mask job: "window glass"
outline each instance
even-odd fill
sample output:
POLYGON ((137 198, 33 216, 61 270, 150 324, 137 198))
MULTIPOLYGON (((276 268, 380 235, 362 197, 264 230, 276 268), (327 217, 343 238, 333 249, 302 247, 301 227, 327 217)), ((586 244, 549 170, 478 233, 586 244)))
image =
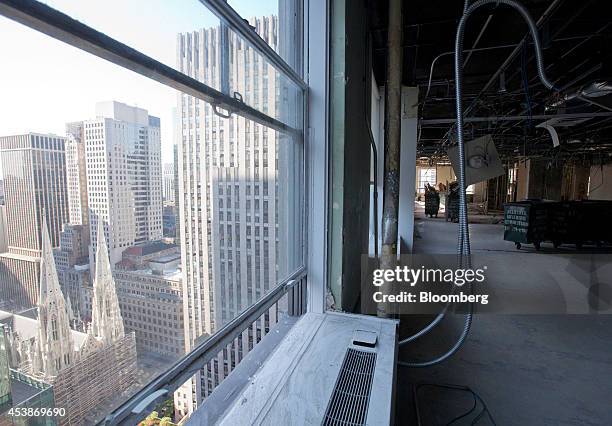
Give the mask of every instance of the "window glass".
MULTIPOLYGON (((48 0, 48 5, 61 11, 89 26, 215 89, 240 100, 251 107, 294 128, 302 127, 302 91, 297 85, 281 73, 255 49, 224 24, 201 3, 195 0, 182 1, 179 5, 166 1, 131 0, 127 2, 120 0, 94 0, 83 2, 68 0, 48 0), (263 93, 273 93, 276 100, 273 105, 263 93)), ((281 48, 295 53, 296 49, 288 49, 280 36, 281 26, 278 14, 270 14, 267 7, 261 11, 250 5, 249 10, 256 14, 249 18, 254 30, 278 52, 281 48)), ((240 1, 236 4, 253 3, 246 1, 240 1)))
MULTIPOLYGON (((304 190, 303 92, 228 28, 224 30, 217 19, 198 1, 180 3, 156 1, 95 1, 81 2, 54 0, 48 4, 128 45, 233 97, 296 130, 281 131, 245 118, 235 111, 227 119, 215 113, 209 104, 9 20, 0 17, 0 38, 16 42, 0 44, 0 53, 7 63, 20 65, 0 67, 0 115, 0 158, 11 250, 0 255, 0 321, 31 314, 56 344, 34 360, 37 338, 25 329, 11 329, 11 342, 27 342, 11 348, 10 377, 39 388, 38 407, 63 409, 49 414, 77 424, 94 424, 159 374, 266 294, 303 264, 304 190), (62 300, 40 298, 40 258, 57 271, 57 281, 46 283, 62 300), (104 368, 105 376, 81 373, 104 368), (94 404, 79 403, 95 396, 102 398, 94 404), (55 406, 48 401, 50 388, 55 391, 55 406), (227 75, 220 71, 227 58, 227 75), (100 388, 110 392, 94 396, 100 388)), ((169 417, 177 422, 195 409, 289 310, 286 297, 268 310, 150 416, 169 417)), ((271 39, 279 38, 272 28, 283 28, 281 18, 266 10, 252 14, 271 39)))
POLYGON ((427 184, 436 187, 436 168, 419 168, 419 191, 424 192, 427 184))
POLYGON ((301 8, 303 2, 298 0, 263 0, 255 2, 236 0, 228 0, 229 5, 248 21, 262 37, 282 58, 300 74, 302 48, 295 48, 302 45, 303 25, 303 20, 301 8), (274 22, 268 23, 256 18, 262 16, 273 16, 278 18, 274 22))

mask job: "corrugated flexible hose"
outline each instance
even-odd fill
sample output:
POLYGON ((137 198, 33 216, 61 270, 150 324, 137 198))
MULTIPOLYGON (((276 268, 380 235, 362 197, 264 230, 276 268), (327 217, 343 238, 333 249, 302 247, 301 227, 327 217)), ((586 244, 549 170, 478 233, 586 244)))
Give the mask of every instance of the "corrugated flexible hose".
MULTIPOLYGON (((507 5, 517 10, 527 23, 534 45, 538 75, 543 85, 549 89, 554 90, 554 84, 546 77, 541 46, 536 24, 524 6, 513 0, 478 0, 470 6, 464 9, 464 13, 458 25, 455 46, 455 73, 456 93, 457 137, 459 156, 459 219, 458 246, 457 250, 458 258, 458 268, 471 268, 471 252, 466 199, 465 156, 463 128, 462 83, 463 43, 465 26, 469 17, 474 11, 482 6, 493 3, 507 5)), ((432 366, 441 363, 456 353, 465 341, 469 333, 473 317, 473 303, 469 303, 468 311, 464 315, 464 324, 460 336, 452 347, 445 353, 429 361, 417 362, 405 362, 399 361, 398 365, 415 368, 432 366)), ((415 334, 400 341, 400 345, 413 341, 428 333, 440 323, 448 310, 449 304, 447 304, 431 323, 415 334)))

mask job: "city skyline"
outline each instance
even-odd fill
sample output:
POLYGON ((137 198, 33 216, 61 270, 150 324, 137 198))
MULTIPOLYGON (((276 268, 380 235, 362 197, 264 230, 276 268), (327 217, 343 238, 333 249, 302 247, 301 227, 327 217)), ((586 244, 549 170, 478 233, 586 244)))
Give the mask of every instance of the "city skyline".
MULTIPOLYGON (((1 67, 0 72, 0 89, 6 102, 0 103, 0 135, 5 136, 33 132, 65 136, 65 124, 93 115, 96 103, 113 100, 147 109, 149 113, 161 119, 162 162, 173 162, 173 110, 176 106, 177 91, 67 45, 6 18, 0 16, 0 37, 4 40, 19 40, 19 43, 1 43, 0 55, 19 67, 1 67), (29 81, 28 85, 13 85, 13 81, 29 81), (40 66, 45 68, 41 78, 40 66)), ((218 25, 220 21, 198 1, 186 2, 179 8, 161 0, 148 1, 138 0, 123 2, 119 0, 76 2, 68 0, 52 0, 45 3, 116 39, 137 49, 170 66, 176 66, 176 34, 218 25), (135 26, 132 16, 138 15, 140 24, 135 26), (154 25, 156 31, 149 31, 147 25, 154 25), (165 25, 156 25, 162 19, 165 25)), ((267 0, 254 2, 246 0, 233 0, 228 3, 244 16, 263 16, 277 13, 278 2, 267 0)))
MULTIPOLYGON (((67 309, 75 329, 109 337, 133 331, 137 349, 172 357, 191 349, 202 336, 213 333, 247 307, 258 301, 286 273, 292 251, 286 247, 287 215, 291 177, 284 166, 291 151, 285 135, 236 115, 228 119, 215 116, 210 105, 134 74, 79 52, 72 56, 99 64, 82 65, 120 80, 102 99, 98 94, 105 84, 82 91, 78 77, 74 87, 66 82, 67 96, 41 120, 29 118, 29 126, 44 126, 47 133, 56 131, 69 144, 68 190, 76 224, 65 223, 64 244, 55 255, 67 309), (180 210, 192 211, 181 216, 179 222, 193 219, 193 209, 206 211, 199 228, 185 228, 177 238, 183 252, 177 256, 176 246, 161 247, 163 168, 162 164, 171 163, 178 170, 167 169, 166 201, 179 198, 172 190, 180 194, 180 210), (110 294, 114 322, 108 333, 100 333, 99 301, 110 294), (188 151, 198 152, 201 132, 203 155, 192 158, 197 164, 186 165, 188 151), (204 243, 195 258, 185 259, 195 239, 204 243), (183 181, 196 167, 190 191, 184 195, 183 181), (111 283, 112 291, 97 288, 95 283, 111 283), (75 107, 63 108, 76 92, 75 107), (87 101, 87 112, 77 106, 87 101), (88 257, 81 246, 89 243, 88 257), (199 187, 208 186, 205 197, 199 187), (203 290, 203 298, 193 296, 203 290), (182 146, 175 152, 175 144, 182 146)), ((286 84, 275 68, 235 34, 229 33, 229 54, 233 58, 228 85, 241 93, 247 103, 274 117, 286 114, 291 108, 288 94, 280 106, 279 96, 286 84)), ((217 72, 223 27, 213 19, 172 34, 172 66, 216 88, 223 84, 217 72), (193 56, 207 77, 192 74, 177 57, 185 54, 177 44, 177 38, 208 34, 209 40, 200 45, 202 57, 193 56)), ((210 370, 202 375, 200 384, 192 400, 190 382, 176 394, 175 407, 183 414, 189 413, 219 384, 276 323, 286 309, 275 305, 231 344, 231 350, 210 363, 210 370)), ((262 16, 261 11, 250 22, 275 51, 279 46, 279 26, 277 13, 262 16)), ((137 43, 96 25, 64 6, 60 9, 165 63, 165 59, 137 43)), ((61 98, 57 93, 42 96, 43 103, 61 98)))

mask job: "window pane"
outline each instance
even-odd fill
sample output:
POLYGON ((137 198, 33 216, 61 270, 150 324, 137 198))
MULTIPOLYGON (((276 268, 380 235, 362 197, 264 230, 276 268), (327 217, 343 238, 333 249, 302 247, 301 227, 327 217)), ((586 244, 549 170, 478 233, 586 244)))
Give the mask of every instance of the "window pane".
MULTIPOLYGON (((185 0, 180 2, 180 6, 175 2, 160 0, 89 0, 85 1, 63 0, 46 0, 46 4, 56 9, 106 35, 137 50, 170 67, 176 68, 177 63, 176 40, 179 33, 191 31, 201 28, 219 26, 219 19, 197 0, 185 0)), ((220 91, 220 86, 210 85, 220 91)))
MULTIPOLYGON (((237 34, 225 25, 217 25, 179 34, 177 50, 179 54, 177 67, 180 71, 206 84, 241 100, 247 105, 296 129, 301 129, 303 125, 303 92, 295 83, 279 71, 255 49, 237 34)), ((278 18, 274 16, 262 16, 251 20, 264 37, 271 42, 273 48, 278 49, 278 18)))
POLYGON ((249 22, 269 45, 291 66, 301 75, 302 51, 303 22, 301 10, 302 1, 294 0, 265 0, 261 1, 229 0, 228 2, 231 7, 249 22), (275 28, 271 32, 272 26, 268 26, 265 22, 258 21, 254 18, 263 16, 273 16, 278 17, 275 28))
MULTIPOLYGON (((12 330, 21 342, 11 372, 19 381, 32 372, 41 377, 40 390, 53 383, 56 407, 63 406, 74 423, 92 424, 167 368, 175 360, 267 294, 274 286, 303 264, 303 141, 300 132, 282 133, 234 114, 228 119, 215 115, 210 105, 1 17, 0 37, 18 42, 0 44, 0 55, 15 66, 0 68, 1 99, 0 150, 8 216, 15 222, 7 228, 24 242, 0 256, 0 312, 0 322, 8 322, 41 303, 37 266, 46 253, 57 271, 62 300, 51 303, 58 316, 49 316, 49 337, 72 349, 58 357, 54 351, 45 352, 40 363, 31 361, 29 348, 36 344, 36 334, 22 328, 12 330), (97 388, 111 389, 92 412, 72 397, 77 391, 86 401, 97 388), (52 249, 43 252, 43 223, 47 223, 52 249), (110 329, 97 328, 101 316, 112 319, 110 329), (108 263, 98 249, 102 236, 108 249, 108 263), (178 233, 162 232, 175 217, 178 233), (162 171, 162 163, 174 163, 174 173, 162 171), (110 372, 102 377, 91 372, 102 366, 110 372), (175 194, 164 199, 161 192, 168 194, 173 177, 175 194), (101 297, 108 297, 107 310, 99 309, 101 297), (66 391, 66 383, 78 383, 82 386, 66 391), (108 352, 118 351, 115 366, 108 352), (24 283, 31 291, 19 293, 24 283), (92 355, 90 362, 81 356, 85 353, 92 355), (23 144, 15 155, 15 144, 23 144)), ((301 129, 303 96, 253 52, 236 48, 229 70, 236 79, 227 81, 250 102, 301 129)), ((196 377, 203 386, 188 383, 166 402, 176 407, 177 419, 193 410, 287 312, 286 298, 269 309, 196 377)), ((114 38, 150 50, 144 52, 154 56, 156 46, 122 24, 114 28, 108 11, 100 22, 97 1, 90 8, 69 1, 81 20, 90 18, 95 29, 106 26, 114 38)), ((169 36, 170 56, 157 55, 177 68, 185 65, 178 34, 191 28, 177 27, 169 36)), ((203 79, 219 66, 219 54, 200 64, 203 79)), ((145 28, 146 19, 134 23, 151 36, 159 25, 145 28)), ((218 28, 218 22, 198 22, 193 28, 218 28)), ((40 393, 40 407, 48 408, 49 393, 40 393)), ((142 10, 144 18, 157 16, 150 10, 142 10)), ((230 30, 228 40, 237 45, 238 40, 230 30)), ((47 323, 44 314, 36 327, 47 323)), ((170 14, 172 3, 163 2, 170 14)))
MULTIPOLYGON (((187 323, 189 344, 194 345, 207 335, 212 334, 246 308, 262 298, 277 283, 302 263, 302 213, 301 202, 303 196, 302 157, 302 142, 240 117, 233 117, 228 120, 215 116, 208 106, 204 106, 203 120, 197 125, 195 109, 187 107, 183 116, 180 168, 182 174, 179 178, 184 186, 181 203, 182 237, 182 252, 184 256, 186 292, 193 295, 187 323)), ((224 356, 201 375, 200 397, 208 395, 235 366, 236 362, 224 356), (224 370, 218 365, 223 362, 224 370)), ((286 311, 284 306, 271 313, 265 324, 257 324, 245 334, 239 345, 244 354, 261 339, 286 311)), ((187 106, 196 100, 185 97, 187 106)))
POLYGON ((419 189, 422 193, 424 191, 427 184, 434 187, 436 186, 436 168, 419 168, 419 189))
MULTIPOLYGON (((77 2, 70 0, 51 0, 46 4, 63 12, 85 24, 215 89, 231 96, 240 98, 248 105, 294 128, 302 128, 302 90, 269 63, 261 54, 230 29, 197 0, 182 1, 179 8, 175 3, 166 1, 131 0, 127 2, 120 0, 95 0, 84 2, 77 2), (267 97, 257 93, 271 93, 278 99, 273 109, 267 97)), ((281 45, 282 40, 279 36, 280 23, 278 15, 268 15, 258 14, 250 20, 258 32, 276 50, 288 48, 281 45)), ((294 48, 293 53, 302 51, 294 48)))

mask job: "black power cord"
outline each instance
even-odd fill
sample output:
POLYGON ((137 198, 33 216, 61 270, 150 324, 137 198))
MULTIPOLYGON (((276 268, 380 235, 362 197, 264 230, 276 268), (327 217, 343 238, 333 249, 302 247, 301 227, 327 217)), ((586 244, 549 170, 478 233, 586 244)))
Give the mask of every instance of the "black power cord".
POLYGON ((480 402, 481 408, 477 415, 471 420, 471 425, 475 425, 486 415, 494 426, 497 426, 485 402, 479 395, 468 386, 449 384, 443 384, 424 382, 419 382, 413 389, 414 400, 417 422, 417 426, 423 426, 420 415, 418 395, 419 390, 424 387, 432 387, 470 393, 473 399, 473 405, 469 410, 455 417, 445 424, 448 426, 454 424, 458 421, 467 417, 475 412, 480 402))

